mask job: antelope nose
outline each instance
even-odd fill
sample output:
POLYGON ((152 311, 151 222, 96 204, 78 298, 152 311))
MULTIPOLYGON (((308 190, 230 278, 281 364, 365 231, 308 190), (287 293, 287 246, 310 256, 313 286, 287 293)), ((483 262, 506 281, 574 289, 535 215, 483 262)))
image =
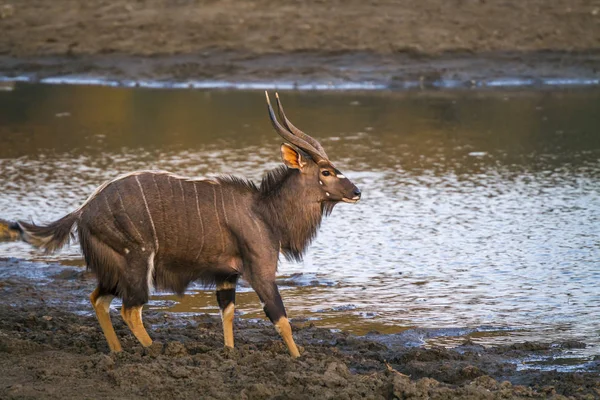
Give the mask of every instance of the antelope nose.
POLYGON ((361 191, 357 188, 353 191, 354 197, 353 199, 359 199, 361 195, 361 191))

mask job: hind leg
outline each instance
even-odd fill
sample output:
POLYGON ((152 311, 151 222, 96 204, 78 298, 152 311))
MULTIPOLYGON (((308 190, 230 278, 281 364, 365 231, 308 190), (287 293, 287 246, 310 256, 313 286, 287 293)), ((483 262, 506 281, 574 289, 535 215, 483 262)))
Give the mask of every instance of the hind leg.
POLYGON ((113 295, 104 291, 98 286, 90 296, 90 300, 95 311, 96 315, 109 347, 112 352, 120 352, 122 349, 113 327, 109 314, 110 304, 114 297, 113 295))
POLYGON ((132 251, 127 258, 127 267, 121 278, 120 284, 122 289, 122 295, 123 305, 121 309, 121 314, 124 320, 134 335, 143 346, 147 347, 151 345, 152 341, 145 328, 142 321, 142 306, 148 302, 150 293, 155 280, 154 271, 154 251, 149 254, 143 252, 136 252, 132 251))

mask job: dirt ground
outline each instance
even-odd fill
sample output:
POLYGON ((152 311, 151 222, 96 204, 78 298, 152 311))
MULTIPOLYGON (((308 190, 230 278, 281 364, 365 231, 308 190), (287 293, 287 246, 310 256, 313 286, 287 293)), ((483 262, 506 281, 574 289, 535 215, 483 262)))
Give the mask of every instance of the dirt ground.
POLYGON ((443 77, 458 79, 480 79, 484 77, 597 77, 600 66, 600 2, 587 0, 436 0, 368 1, 354 0, 334 1, 312 0, 274 2, 270 1, 160 0, 137 1, 115 0, 94 0, 82 2, 67 0, 0 0, 0 74, 11 76, 24 74, 38 78, 70 74, 103 76, 118 79, 208 80, 217 79, 244 81, 260 79, 315 80, 342 79, 347 81, 384 80, 391 83, 408 79, 428 80, 443 77))
POLYGON ((224 350, 220 320, 210 315, 178 316, 170 313, 144 312, 144 321, 155 342, 149 349, 141 348, 114 310, 113 322, 125 350, 120 354, 110 354, 87 297, 94 287, 94 278, 79 269, 37 264, 13 259, 1 259, 0 266, 0 399, 137 398, 294 399, 355 399, 430 398, 435 399, 576 398, 587 399, 600 398, 600 362, 593 362, 589 372, 517 371, 515 360, 533 356, 545 356, 586 344, 575 342, 554 344, 526 343, 503 347, 487 348, 468 342, 454 349, 409 347, 401 344, 387 346, 376 340, 366 339, 315 327, 309 322, 298 319, 292 320, 295 338, 301 349, 301 359, 293 360, 271 325, 266 322, 247 321, 236 318, 235 327, 236 350, 224 350))

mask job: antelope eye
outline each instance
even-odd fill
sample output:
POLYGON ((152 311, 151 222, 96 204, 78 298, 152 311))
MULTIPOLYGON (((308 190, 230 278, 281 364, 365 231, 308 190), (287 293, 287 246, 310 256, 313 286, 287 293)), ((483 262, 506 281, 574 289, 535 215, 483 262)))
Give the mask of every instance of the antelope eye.
POLYGON ((332 174, 327 170, 325 170, 321 172, 323 176, 329 176, 332 174))

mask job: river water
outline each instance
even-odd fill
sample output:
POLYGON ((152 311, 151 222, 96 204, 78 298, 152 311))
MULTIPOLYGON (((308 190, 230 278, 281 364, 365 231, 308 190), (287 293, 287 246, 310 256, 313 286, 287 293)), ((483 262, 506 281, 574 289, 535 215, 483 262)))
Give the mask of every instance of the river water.
MULTIPOLYGON (((364 197, 357 205, 340 204, 325 222, 302 263, 280 262, 282 296, 291 318, 310 318, 318 325, 364 334, 368 332, 397 333, 413 328, 416 343, 451 345, 468 337, 483 345, 529 340, 545 341, 582 340, 589 346, 571 354, 579 362, 598 354, 600 341, 600 91, 595 90, 520 92, 502 91, 404 92, 282 92, 287 114, 297 126, 319 139, 338 168, 361 188, 364 197)), ((233 174, 258 180, 266 170, 279 166, 279 139, 269 124, 262 91, 213 91, 18 84, 12 90, 0 92, 0 218, 51 221, 78 207, 97 186, 121 173, 139 169, 162 169, 194 177, 233 174)), ((177 312, 218 312, 213 292, 192 286, 184 299, 158 292, 149 307, 177 312)), ((0 243, 1 256, 83 265, 76 244, 55 255, 46 257, 23 243, 0 243)), ((264 318, 256 295, 246 286, 239 295, 238 308, 243 318, 264 318)))

